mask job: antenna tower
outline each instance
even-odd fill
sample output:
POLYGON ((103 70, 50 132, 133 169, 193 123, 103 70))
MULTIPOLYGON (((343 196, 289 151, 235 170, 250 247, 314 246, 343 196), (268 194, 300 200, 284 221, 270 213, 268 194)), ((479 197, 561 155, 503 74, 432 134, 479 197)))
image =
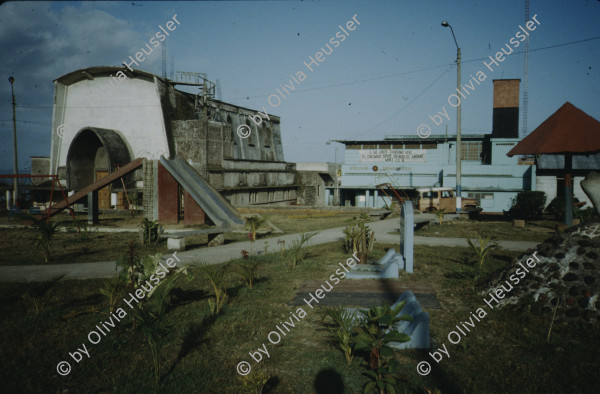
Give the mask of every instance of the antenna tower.
POLYGON ((222 96, 220 80, 217 77, 216 81, 217 97, 217 99, 220 101, 222 101, 222 96))
POLYGON ((174 67, 174 56, 171 56, 171 61, 170 76, 169 80, 174 80, 174 74, 175 76, 174 67))
MULTIPOLYGON (((522 130, 521 135, 523 138, 527 136, 528 132, 528 122, 527 118, 528 112, 528 67, 529 45, 529 37, 526 37, 525 44, 524 62, 523 85, 523 103, 522 126, 522 130)), ((529 22, 530 9, 529 4, 529 0, 525 0, 525 23, 529 22)))
POLYGON ((163 79, 167 79, 167 66, 166 62, 167 46, 166 41, 162 43, 162 75, 163 79))

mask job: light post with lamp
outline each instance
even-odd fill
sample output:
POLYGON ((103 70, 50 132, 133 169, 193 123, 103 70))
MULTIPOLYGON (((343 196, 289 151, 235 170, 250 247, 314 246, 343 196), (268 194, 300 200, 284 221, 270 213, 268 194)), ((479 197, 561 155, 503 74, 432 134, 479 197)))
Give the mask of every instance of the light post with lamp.
MULTIPOLYGON (((457 126, 456 149, 456 210, 459 214, 462 206, 461 195, 461 101, 459 101, 457 108, 457 126)), ((457 42, 452 26, 445 20, 440 23, 444 27, 450 27, 457 49, 457 92, 460 92, 461 88, 461 50, 457 42)))
POLYGON ((18 167, 17 140, 16 121, 16 115, 15 108, 16 106, 14 92, 14 77, 10 76, 9 81, 11 85, 12 103, 13 127, 14 149, 14 174, 15 176, 14 181, 13 200, 13 204, 15 207, 19 207, 18 192, 18 174, 19 176, 18 167))

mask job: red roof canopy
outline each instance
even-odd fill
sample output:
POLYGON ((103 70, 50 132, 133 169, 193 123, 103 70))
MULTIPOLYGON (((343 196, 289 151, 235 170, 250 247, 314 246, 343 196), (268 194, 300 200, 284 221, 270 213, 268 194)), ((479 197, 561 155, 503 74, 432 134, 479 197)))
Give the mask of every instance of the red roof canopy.
POLYGON ((541 154, 584 153, 591 153, 600 152, 600 122, 576 107, 569 102, 566 102, 553 114, 532 132, 507 153, 508 156, 528 154, 541 154))

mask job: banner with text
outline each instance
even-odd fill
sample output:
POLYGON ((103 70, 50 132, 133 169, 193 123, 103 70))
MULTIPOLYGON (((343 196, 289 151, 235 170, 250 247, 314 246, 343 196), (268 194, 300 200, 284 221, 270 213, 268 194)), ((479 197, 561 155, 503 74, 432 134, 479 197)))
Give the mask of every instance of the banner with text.
POLYGON ((426 162, 426 150, 422 149, 403 150, 395 149, 373 149, 369 150, 359 150, 359 162, 426 162))

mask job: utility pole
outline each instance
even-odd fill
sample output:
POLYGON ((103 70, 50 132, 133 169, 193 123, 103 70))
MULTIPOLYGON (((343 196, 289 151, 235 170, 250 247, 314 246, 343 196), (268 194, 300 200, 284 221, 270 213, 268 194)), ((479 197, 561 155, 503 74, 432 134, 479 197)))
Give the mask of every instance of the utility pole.
POLYGON ((14 151, 14 173, 15 177, 13 183, 14 188, 13 193, 13 203, 15 207, 19 206, 18 195, 18 159, 17 140, 16 117, 16 105, 14 91, 14 77, 10 76, 9 81, 11 85, 12 103, 13 127, 14 151))
MULTIPOLYGON (((457 134, 456 145, 457 143, 456 152, 456 212, 460 213, 462 207, 461 194, 461 118, 461 102, 459 97, 457 109, 457 134)), ((460 93, 461 89, 461 50, 457 42, 452 26, 445 20, 440 24, 444 27, 450 27, 457 49, 457 93, 460 93)))

